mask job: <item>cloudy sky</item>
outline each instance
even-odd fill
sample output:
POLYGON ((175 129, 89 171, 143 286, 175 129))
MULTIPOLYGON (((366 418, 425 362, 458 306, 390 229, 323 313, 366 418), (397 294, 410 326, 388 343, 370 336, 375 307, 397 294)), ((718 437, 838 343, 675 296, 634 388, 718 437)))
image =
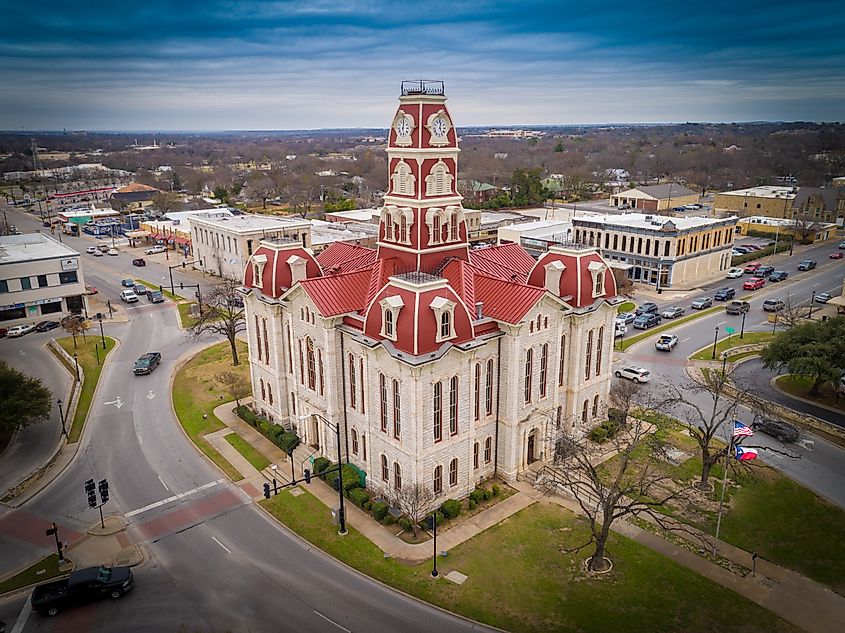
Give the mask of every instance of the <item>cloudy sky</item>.
POLYGON ((428 0, 411 2, 377 0, 250 2, 132 0, 107 2, 43 0, 5 3, 0 40, 0 129, 179 130, 284 129, 388 126, 402 79, 444 79, 451 109, 458 125, 478 125, 771 120, 845 120, 845 14, 840 1, 722 0, 683 2, 633 0, 477 2, 428 0))

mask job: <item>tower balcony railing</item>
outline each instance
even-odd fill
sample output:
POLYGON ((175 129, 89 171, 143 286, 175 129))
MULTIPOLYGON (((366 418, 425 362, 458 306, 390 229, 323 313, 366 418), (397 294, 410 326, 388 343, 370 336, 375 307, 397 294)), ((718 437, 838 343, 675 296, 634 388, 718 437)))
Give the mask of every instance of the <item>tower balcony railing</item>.
POLYGON ((444 82, 439 80, 429 80, 419 79, 421 80, 403 81, 401 85, 401 96, 416 95, 444 95, 445 91, 444 82))

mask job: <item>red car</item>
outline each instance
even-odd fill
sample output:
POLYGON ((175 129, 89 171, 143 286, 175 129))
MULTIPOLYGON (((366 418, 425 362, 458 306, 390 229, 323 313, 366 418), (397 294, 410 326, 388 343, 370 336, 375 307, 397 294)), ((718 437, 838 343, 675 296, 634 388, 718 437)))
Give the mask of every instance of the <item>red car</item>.
POLYGON ((744 274, 753 274, 757 269, 761 267, 762 264, 758 262, 753 262, 746 265, 744 269, 744 274))
POLYGON ((844 256, 845 258, 845 254, 842 253, 844 252, 835 252, 830 254, 829 258, 832 259, 843 259, 844 256))
POLYGON ((757 277, 753 277, 744 282, 743 287, 744 290, 755 290, 759 289, 763 287, 765 283, 765 279, 757 277))
POLYGON ((98 294, 98 290, 95 286, 91 285, 86 285, 86 294, 91 295, 98 294))

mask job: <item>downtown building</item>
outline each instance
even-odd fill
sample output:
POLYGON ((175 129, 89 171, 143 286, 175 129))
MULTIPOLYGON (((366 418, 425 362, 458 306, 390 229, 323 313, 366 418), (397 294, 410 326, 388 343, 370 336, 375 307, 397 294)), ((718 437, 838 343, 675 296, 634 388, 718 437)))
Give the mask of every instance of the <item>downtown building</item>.
POLYGON ((295 429, 304 442, 333 460, 338 453, 332 424, 340 427, 342 456, 367 474, 367 488, 390 498, 400 487, 420 483, 432 489, 437 502, 467 496, 480 481, 494 476, 513 481, 534 462, 553 458, 555 433, 563 424, 584 433, 606 418, 610 385, 616 297, 615 280, 596 245, 558 244, 535 259, 517 244, 470 249, 466 217, 457 188, 458 141, 441 82, 405 82, 390 130, 387 150, 390 186, 380 210, 377 248, 336 242, 316 256, 298 240, 282 237, 263 239, 249 256, 243 278, 254 407, 273 421, 295 429))

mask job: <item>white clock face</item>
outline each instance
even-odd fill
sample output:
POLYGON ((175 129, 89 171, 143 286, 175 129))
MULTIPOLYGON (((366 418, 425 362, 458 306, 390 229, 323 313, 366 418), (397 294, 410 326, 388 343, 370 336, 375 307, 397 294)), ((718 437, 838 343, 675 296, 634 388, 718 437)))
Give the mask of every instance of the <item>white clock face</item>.
POLYGON ((439 117, 433 120, 432 127, 432 132, 435 136, 442 137, 446 136, 448 129, 448 123, 443 117, 439 117))
POLYGON ((401 137, 406 137, 410 135, 411 131, 411 126, 409 122, 406 117, 400 117, 396 123, 395 128, 397 135, 401 137))

